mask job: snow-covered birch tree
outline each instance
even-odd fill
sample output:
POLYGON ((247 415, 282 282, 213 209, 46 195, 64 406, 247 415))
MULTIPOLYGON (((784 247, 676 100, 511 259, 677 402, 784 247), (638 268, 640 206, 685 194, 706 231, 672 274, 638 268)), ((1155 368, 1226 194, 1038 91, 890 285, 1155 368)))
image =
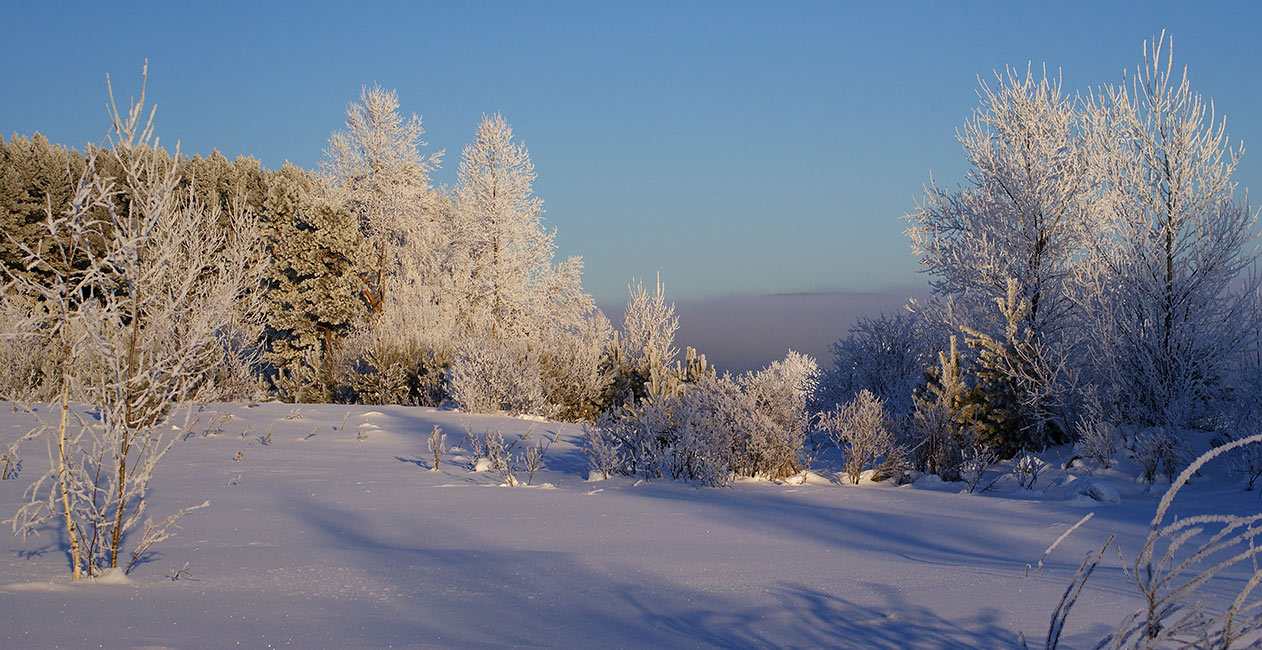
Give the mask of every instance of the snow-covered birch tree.
POLYGON ((150 480, 159 461, 181 433, 191 431, 191 407, 173 432, 175 407, 217 394, 206 390, 226 351, 220 337, 250 326, 257 313, 243 312, 242 302, 261 279, 264 256, 247 211, 222 216, 217 206, 204 206, 178 190, 178 151, 173 158, 158 148, 152 129, 152 111, 144 118, 144 92, 125 115, 115 109, 109 148, 89 148, 87 165, 70 208, 60 215, 48 209, 49 246, 24 250, 27 266, 56 269, 58 258, 72 261, 73 272, 53 270, 53 285, 20 284, 17 289, 55 299, 57 325, 70 335, 62 346, 80 358, 65 367, 58 424, 46 426, 51 469, 28 488, 29 501, 12 520, 16 532, 35 532, 49 519, 64 518, 75 574, 123 566, 129 571, 153 543, 165 538, 177 514, 157 523, 146 519, 129 563, 122 556, 124 538, 145 518, 150 480), (93 407, 95 417, 71 420, 70 391, 93 407), (101 158, 122 172, 116 179, 99 173, 101 158), (96 240, 99 246, 80 246, 81 238, 96 240), (94 220, 92 208, 102 208, 105 216, 94 220))
POLYGON ((1238 198, 1232 176, 1243 150, 1229 147, 1224 120, 1190 87, 1186 70, 1174 70, 1171 45, 1164 35, 1144 45, 1144 60, 1132 82, 1106 86, 1091 98, 1086 136, 1093 172, 1101 189, 1093 204, 1086 260, 1081 266, 1082 299, 1095 382, 1109 388, 1107 398, 1128 421, 1184 427, 1214 408, 1246 328, 1249 286, 1242 291, 1234 282, 1257 283, 1257 277, 1241 275, 1256 259, 1256 214, 1248 207, 1247 194, 1238 198))
POLYGON ((1061 79, 1036 78, 1029 67, 1023 76, 1011 68, 996 77, 996 88, 983 81, 978 92, 982 104, 956 135, 970 166, 965 186, 952 192, 931 183, 920 206, 905 218, 912 223, 906 232, 936 295, 954 300, 956 309, 969 321, 950 325, 967 325, 997 336, 1007 326, 993 305, 1006 297, 1010 278, 1018 281, 1019 299, 1031 305, 1022 323, 1040 341, 1056 335, 1067 326, 1071 306, 1066 290, 1078 244, 1090 186, 1074 102, 1062 90, 1061 79))

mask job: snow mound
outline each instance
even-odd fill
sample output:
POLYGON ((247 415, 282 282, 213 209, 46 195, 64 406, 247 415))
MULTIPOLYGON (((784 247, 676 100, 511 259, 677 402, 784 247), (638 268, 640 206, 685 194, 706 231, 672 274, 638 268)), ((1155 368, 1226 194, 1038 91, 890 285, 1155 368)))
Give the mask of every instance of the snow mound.
POLYGON ((1075 494, 1088 497, 1095 501, 1103 503, 1114 504, 1120 503, 1122 497, 1116 487, 1101 479, 1092 479, 1083 482, 1078 486, 1075 494))

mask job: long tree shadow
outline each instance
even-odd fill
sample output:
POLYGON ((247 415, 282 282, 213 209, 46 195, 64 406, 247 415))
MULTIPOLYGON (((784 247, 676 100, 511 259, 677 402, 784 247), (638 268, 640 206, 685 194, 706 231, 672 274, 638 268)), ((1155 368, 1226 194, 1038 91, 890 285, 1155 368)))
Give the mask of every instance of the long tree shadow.
POLYGON ((999 626, 997 614, 989 609, 966 621, 948 621, 921 606, 908 603, 893 586, 867 585, 883 597, 881 605, 860 604, 802 583, 780 583, 739 596, 690 587, 655 573, 631 581, 614 567, 597 567, 567 552, 513 548, 511 539, 480 540, 474 526, 461 528, 454 521, 422 521, 426 539, 410 540, 387 534, 368 517, 295 495, 286 498, 287 511, 308 526, 314 541, 339 553, 333 560, 348 562, 378 579, 391 581, 407 595, 398 613, 411 629, 440 635, 444 642, 465 647, 512 646, 589 647, 595 638, 615 647, 787 647, 980 648, 1012 647, 1016 633, 999 626))
POLYGON ((638 589, 625 590, 620 596, 639 611, 641 619, 657 628, 669 630, 686 642, 724 648, 785 647, 933 648, 946 650, 1014 647, 1017 637, 1013 632, 1000 626, 997 611, 985 610, 976 618, 963 621, 946 620, 925 608, 910 604, 894 589, 881 585, 868 585, 884 594, 885 601, 878 606, 860 604, 801 584, 783 583, 770 590, 778 600, 778 605, 732 610, 703 606, 665 612, 652 601, 652 594, 638 593, 638 589))

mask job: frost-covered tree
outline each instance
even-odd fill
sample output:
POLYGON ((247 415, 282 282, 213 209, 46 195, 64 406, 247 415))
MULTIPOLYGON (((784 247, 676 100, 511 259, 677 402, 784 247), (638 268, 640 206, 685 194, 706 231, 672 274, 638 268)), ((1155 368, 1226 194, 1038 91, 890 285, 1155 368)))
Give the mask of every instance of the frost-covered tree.
POLYGON ((323 198, 312 175, 288 164, 278 171, 270 173, 263 213, 272 260, 269 270, 268 303, 269 347, 267 358, 277 373, 275 382, 285 400, 331 402, 338 379, 340 351, 346 337, 367 316, 366 286, 361 276, 366 246, 352 212, 323 198))
POLYGON ((844 455, 844 473, 852 484, 858 484, 864 471, 873 467, 876 460, 895 453, 896 439, 883 400, 869 391, 861 390, 852 401, 837 406, 832 412, 820 413, 817 417, 819 425, 844 455))
POLYGON ((430 171, 440 163, 443 151, 424 156, 419 152, 424 145, 421 119, 415 115, 405 121, 400 114, 397 93, 375 86, 361 90, 360 103, 349 104, 344 131, 335 132, 330 138, 322 168, 337 195, 355 214, 371 248, 366 297, 374 316, 389 310, 388 284, 402 274, 407 266, 425 264, 429 259, 418 259, 414 242, 428 240, 427 203, 436 201, 429 179, 430 171))
POLYGON ((26 273, 23 254, 20 245, 34 247, 48 235, 46 228, 46 211, 51 208, 57 215, 67 209, 75 189, 75 181, 83 174, 84 158, 79 153, 51 143, 43 136, 37 133, 29 138, 14 134, 7 143, 0 139, 0 231, 5 235, 0 240, 0 262, 17 273, 26 273))
POLYGON ((41 429, 48 443, 51 469, 28 488, 29 501, 12 521, 16 532, 34 532, 50 519, 64 519, 75 576, 124 563, 129 571, 154 542, 166 537, 176 515, 158 523, 146 519, 128 564, 122 557, 124 541, 146 513, 147 495, 155 468, 180 431, 188 431, 189 421, 177 426, 173 411, 180 404, 219 394, 210 381, 225 352, 222 336, 253 316, 243 312, 242 301, 261 278, 263 257, 252 214, 245 210, 222 216, 217 206, 204 206, 178 189, 177 159, 162 152, 152 134, 152 112, 144 122, 144 92, 125 115, 115 110, 109 149, 91 148, 70 208, 59 215, 48 209, 45 225, 53 236, 48 247, 24 250, 26 264, 51 273, 52 283, 20 282, 17 290, 39 294, 61 307, 50 311, 63 335, 63 350, 80 358, 64 372, 59 422, 41 429), (93 407, 94 417, 71 421, 67 399, 73 391, 93 407), (79 260, 73 272, 57 271, 56 259, 79 260), (102 167, 121 171, 119 176, 103 176, 102 167), (80 244, 86 239, 98 239, 99 247, 80 244), (225 231, 218 225, 225 220, 233 226, 225 231), (90 216, 102 208, 104 220, 90 216))
POLYGON ((616 334, 608 349, 604 363, 609 382, 602 398, 603 409, 615 409, 642 399, 650 395, 662 395, 672 389, 678 378, 671 365, 679 353, 674 344, 674 335, 680 324, 673 304, 666 301, 664 286, 659 277, 652 294, 638 281, 629 286, 629 297, 624 316, 622 330, 616 334))
POLYGON ((1256 259, 1256 219, 1231 178, 1243 150, 1229 148, 1224 120, 1217 120, 1212 107, 1191 90, 1185 70, 1180 73, 1173 68, 1172 49, 1164 35, 1144 47, 1145 61, 1130 84, 1108 85, 1091 97, 1086 135, 1092 169, 1101 190, 1092 205, 1091 232, 1080 277, 1084 323, 1094 381, 1107 389, 1105 399, 1125 421, 1183 427, 1216 410, 1246 326, 1247 296, 1233 286, 1256 259))
POLYGON ((1070 389, 1068 375, 1063 363, 1053 363, 1047 345, 1036 340, 1025 324, 1031 304, 1021 299, 1017 282, 1010 279, 1007 297, 995 301, 1005 322, 1004 338, 997 338, 966 326, 967 344, 977 351, 975 366, 976 386, 966 394, 965 403, 971 406, 978 442, 994 451, 1002 459, 1011 458, 1023 450, 1040 449, 1065 440, 1066 419, 1059 405, 1066 401, 1070 389))
POLYGON ((914 399, 915 409, 908 427, 913 448, 913 460, 918 471, 938 475, 947 480, 957 480, 963 461, 963 450, 970 445, 976 406, 968 403, 970 388, 965 381, 963 362, 958 349, 956 337, 951 336, 948 350, 939 352, 939 366, 928 370, 927 384, 914 399))
POLYGON ((574 257, 557 266, 548 275, 540 305, 538 342, 541 377, 546 398, 561 419, 593 421, 600 413, 601 397, 610 378, 602 369, 602 359, 612 336, 612 328, 608 320, 581 287, 582 259, 574 257))
POLYGON ((951 301, 964 322, 953 322, 999 336, 1005 325, 992 308, 995 300, 1005 298, 1010 277, 1017 279, 1021 299, 1031 306, 1021 324, 1039 342, 1055 343, 1067 324, 1071 305, 1066 287, 1073 266, 1090 186, 1086 158, 1078 136, 1079 126, 1073 100, 1062 92, 1061 80, 1035 77, 1030 67, 1023 76, 1011 69, 996 77, 996 88, 981 82, 979 106, 957 136, 970 166, 965 186, 952 192, 931 184, 919 208, 905 217, 912 223, 906 232, 936 295, 951 301))
POLYGON ((848 337, 833 343, 829 348, 834 360, 821 379, 820 399, 825 407, 846 402, 865 389, 881 399, 891 414, 901 416, 910 414, 914 408, 913 398, 916 390, 924 385, 924 371, 932 361, 934 351, 927 341, 931 339, 930 328, 919 312, 882 314, 875 318, 860 318, 851 329, 848 337))
POLYGON ((526 147, 513 139, 513 130, 499 113, 484 117, 476 129, 474 142, 463 150, 453 208, 457 241, 465 256, 463 278, 466 333, 485 332, 494 338, 529 330, 529 318, 550 269, 554 249, 553 233, 545 230, 541 222, 542 201, 533 195, 532 185, 536 175, 526 147))

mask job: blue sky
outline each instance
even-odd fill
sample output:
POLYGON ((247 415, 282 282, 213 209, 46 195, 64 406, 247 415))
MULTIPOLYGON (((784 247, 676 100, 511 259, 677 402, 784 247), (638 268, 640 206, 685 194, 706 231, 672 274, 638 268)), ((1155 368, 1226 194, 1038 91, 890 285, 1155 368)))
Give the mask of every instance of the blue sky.
MULTIPOLYGON (((41 132, 56 142, 77 146, 105 135, 105 73, 123 96, 136 92, 142 60, 150 60, 149 97, 158 107, 158 133, 168 147, 178 140, 184 153, 252 154, 272 169, 287 160, 310 169, 319 163, 322 149, 362 85, 376 82, 398 90, 404 110, 422 115, 431 149, 447 149, 447 158, 435 181, 453 183, 458 157, 483 113, 502 112, 529 147, 539 175, 537 186, 562 255, 583 254, 587 264, 585 284, 602 304, 621 301, 632 276, 651 279, 659 270, 672 296, 684 300, 735 294, 830 291, 896 291, 923 284, 897 218, 911 209, 931 174, 945 185, 959 182, 965 170, 953 133, 976 104, 976 78, 1004 65, 1046 62, 1075 91, 1117 81, 1140 62, 1141 41, 1167 28, 1175 38, 1176 62, 1188 66, 1194 89, 1214 99, 1234 141, 1262 144, 1258 3, 890 2, 874 3, 610 2, 330 3, 40 3, 5 1, 6 37, 0 45, 5 99, 0 105, 0 134, 41 132)), ((1237 176, 1241 186, 1262 187, 1262 152, 1246 156, 1237 176)))

